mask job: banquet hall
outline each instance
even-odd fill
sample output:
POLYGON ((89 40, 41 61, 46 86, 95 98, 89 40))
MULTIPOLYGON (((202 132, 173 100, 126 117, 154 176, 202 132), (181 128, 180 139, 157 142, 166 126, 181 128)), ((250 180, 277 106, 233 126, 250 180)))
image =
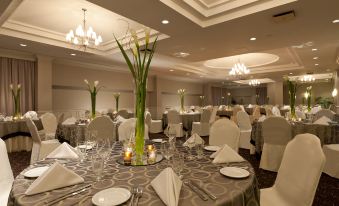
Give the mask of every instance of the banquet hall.
POLYGON ((339 206, 339 0, 132 0, 116 1, 94 0, 1 0, 0 8, 0 206, 62 205, 107 206, 115 205, 142 206, 208 206, 212 205, 235 206, 339 206))

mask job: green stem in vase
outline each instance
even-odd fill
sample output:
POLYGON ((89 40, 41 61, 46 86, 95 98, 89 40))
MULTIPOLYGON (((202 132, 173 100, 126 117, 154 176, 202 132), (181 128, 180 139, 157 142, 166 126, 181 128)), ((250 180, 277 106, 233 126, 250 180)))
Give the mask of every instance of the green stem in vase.
POLYGON ((96 116, 96 93, 92 92, 94 93, 91 93, 91 119, 94 119, 96 116))
POLYGON ((137 86, 136 91, 136 118, 137 116, 136 123, 135 134, 135 138, 136 146, 135 144, 136 160, 136 164, 140 165, 143 164, 144 143, 145 122, 143 121, 145 120, 144 116, 145 112, 146 94, 146 83, 142 83, 137 86))

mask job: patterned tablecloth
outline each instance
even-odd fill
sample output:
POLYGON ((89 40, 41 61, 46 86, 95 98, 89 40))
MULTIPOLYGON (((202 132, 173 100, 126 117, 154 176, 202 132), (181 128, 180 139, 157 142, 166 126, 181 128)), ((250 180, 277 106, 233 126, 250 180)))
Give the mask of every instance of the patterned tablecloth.
MULTIPOLYGON (((15 121, 0 121, 0 138, 4 140, 8 139, 12 137, 21 136, 31 136, 25 120, 17 120, 15 121)), ((41 120, 40 119, 38 120, 34 120, 35 125, 36 125, 38 130, 42 130, 43 128, 41 120)))
MULTIPOLYGON (((296 135, 306 133, 310 133, 316 135, 320 140, 322 145, 327 144, 338 144, 339 142, 339 125, 337 124, 326 125, 322 125, 300 122, 293 122, 291 123, 292 127, 292 137, 294 138, 296 135)), ((262 134, 262 122, 255 121, 252 125, 251 142, 253 144, 255 144, 256 150, 257 153, 261 153, 264 142, 264 140, 262 134)))
MULTIPOLYGON (((192 129, 192 123, 195 122, 200 122, 201 114, 199 113, 184 113, 179 115, 181 119, 183 124, 183 128, 188 131, 191 131, 192 129)), ((163 128, 165 129, 167 127, 168 123, 167 114, 165 113, 164 112, 162 121, 163 123, 163 128)))
MULTIPOLYGON (((24 193, 34 180, 24 178, 22 173, 35 166, 31 166, 18 175, 15 179, 9 199, 9 205, 44 205, 46 201, 50 201, 58 197, 69 193, 75 189, 89 183, 92 185, 90 189, 80 194, 64 200, 57 205, 92 205, 91 199, 94 194, 104 189, 112 187, 122 187, 131 190, 132 186, 138 185, 144 188, 144 193, 140 199, 139 206, 158 206, 164 205, 154 190, 150 183, 163 169, 167 167, 167 161, 165 160, 155 165, 134 167, 121 165, 116 163, 116 159, 121 157, 119 155, 121 148, 120 144, 117 144, 111 158, 104 170, 104 178, 98 182, 95 181, 95 176, 91 170, 90 162, 86 161, 84 163, 74 162, 65 163, 66 167, 74 171, 85 179, 85 183, 55 190, 31 196, 24 195, 24 193)), ((255 206, 259 205, 259 191, 258 184, 253 167, 247 162, 229 164, 233 166, 246 166, 251 175, 247 178, 243 179, 236 179, 228 178, 219 173, 219 169, 223 166, 211 164, 211 159, 209 158, 210 152, 205 151, 205 157, 191 161, 185 160, 185 166, 183 172, 184 178, 188 178, 202 185, 218 197, 215 201, 211 200, 205 201, 201 200, 192 190, 183 184, 180 194, 179 205, 184 206, 224 205, 225 206, 255 206)), ((180 152, 184 152, 183 148, 179 147, 180 152)))

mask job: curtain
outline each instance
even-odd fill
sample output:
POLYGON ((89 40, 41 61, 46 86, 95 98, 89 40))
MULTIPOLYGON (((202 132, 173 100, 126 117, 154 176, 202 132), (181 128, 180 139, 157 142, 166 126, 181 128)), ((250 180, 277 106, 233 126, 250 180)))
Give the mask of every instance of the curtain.
POLYGON ((23 60, 10 58, 0 57, 0 113, 3 113, 7 115, 13 115, 14 111, 14 103, 9 84, 15 85, 20 84, 22 88, 20 101, 21 107, 21 111, 24 115, 24 113, 31 110, 35 110, 36 106, 36 72, 37 74, 36 63, 33 61, 23 60))
POLYGON ((259 104, 262 105, 267 104, 267 87, 257 87, 256 90, 256 94, 259 94, 259 104))

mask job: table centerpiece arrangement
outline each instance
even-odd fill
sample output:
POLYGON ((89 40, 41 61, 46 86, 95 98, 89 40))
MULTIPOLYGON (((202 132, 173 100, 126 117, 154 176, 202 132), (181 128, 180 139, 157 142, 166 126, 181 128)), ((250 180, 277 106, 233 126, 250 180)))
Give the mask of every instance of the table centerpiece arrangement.
POLYGON ((113 96, 114 96, 116 105, 115 104, 116 108, 116 112, 120 111, 119 110, 119 105, 120 93, 114 93, 113 96))
POLYGON ((91 115, 90 119, 93 120, 96 116, 96 96, 99 91, 102 87, 103 86, 99 87, 98 88, 99 81, 94 81, 93 85, 92 87, 90 83, 89 83, 87 79, 84 79, 84 81, 88 87, 87 89, 90 93, 91 99, 91 115))
POLYGON ((13 119, 15 120, 20 119, 22 115, 21 116, 20 100, 21 88, 21 84, 17 84, 15 87, 13 84, 10 84, 10 87, 14 103, 14 117, 13 119))
POLYGON ((180 99, 180 112, 183 113, 185 111, 184 106, 184 99, 186 92, 186 90, 184 89, 180 89, 177 91, 180 99))

